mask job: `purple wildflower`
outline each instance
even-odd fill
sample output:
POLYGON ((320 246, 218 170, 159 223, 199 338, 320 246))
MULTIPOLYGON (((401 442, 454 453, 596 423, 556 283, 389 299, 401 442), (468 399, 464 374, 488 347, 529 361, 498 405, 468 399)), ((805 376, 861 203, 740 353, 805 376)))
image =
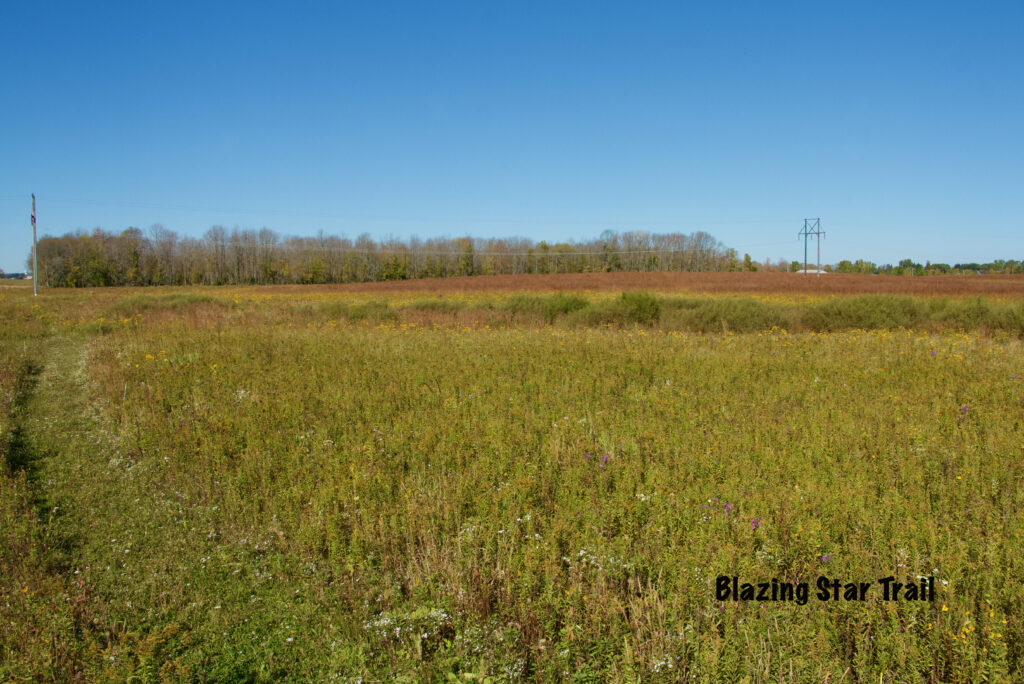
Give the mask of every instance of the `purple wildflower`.
POLYGON ((724 512, 726 515, 732 510, 734 506, 730 503, 726 503, 724 506, 724 512))
POLYGON ((821 556, 822 563, 823 562, 828 562, 833 556, 833 554, 825 554, 821 556))
POLYGON ((589 453, 588 453, 586 454, 585 455, 586 458, 590 458, 593 456, 589 453))
POLYGON ((753 518, 751 522, 752 530, 756 531, 761 525, 759 518, 753 518))

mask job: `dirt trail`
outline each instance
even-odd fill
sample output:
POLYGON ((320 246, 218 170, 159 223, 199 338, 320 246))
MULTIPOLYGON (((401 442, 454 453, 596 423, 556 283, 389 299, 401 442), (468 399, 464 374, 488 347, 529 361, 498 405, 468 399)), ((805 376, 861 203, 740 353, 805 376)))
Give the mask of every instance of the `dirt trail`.
POLYGON ((81 486, 81 479, 66 471, 79 453, 70 445, 92 428, 82 411, 87 395, 76 367, 84 363, 87 351, 84 345, 53 339, 37 344, 32 356, 23 360, 6 422, 10 425, 0 449, 0 623, 11 628, 0 635, 0 680, 77 681, 86 677, 89 646, 101 643, 107 629, 103 599, 95 596, 76 573, 83 522, 81 515, 68 515, 67 498, 73 498, 73 486, 81 486))

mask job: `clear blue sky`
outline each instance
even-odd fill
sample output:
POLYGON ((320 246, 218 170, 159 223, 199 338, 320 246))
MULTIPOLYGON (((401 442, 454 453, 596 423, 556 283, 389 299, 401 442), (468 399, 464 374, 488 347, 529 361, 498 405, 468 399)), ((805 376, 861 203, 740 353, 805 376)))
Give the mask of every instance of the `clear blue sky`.
POLYGON ((3 3, 0 7, 0 269, 22 271, 30 248, 29 193, 36 192, 41 233, 160 224, 183 235, 199 236, 211 226, 268 227, 286 235, 461 236, 523 236, 551 241, 595 237, 605 230, 704 231, 757 259, 803 257, 796 235, 805 216, 823 218, 822 259, 981 261, 1024 257, 1024 3, 782 3, 766 2, 564 3, 478 0, 473 2, 263 3, 3 3))

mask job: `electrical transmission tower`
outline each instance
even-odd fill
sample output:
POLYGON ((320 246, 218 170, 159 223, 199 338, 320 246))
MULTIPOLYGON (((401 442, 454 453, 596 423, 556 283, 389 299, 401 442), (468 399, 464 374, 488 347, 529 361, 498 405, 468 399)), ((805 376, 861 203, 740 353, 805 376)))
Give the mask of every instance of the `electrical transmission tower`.
POLYGON ((798 235, 798 239, 802 237, 805 243, 804 258, 804 273, 806 276, 807 270, 807 241, 812 236, 817 237, 817 249, 818 259, 817 274, 820 278, 821 267, 820 258, 820 239, 825 233, 821 231, 820 218, 814 219, 804 219, 804 224, 803 228, 798 235))

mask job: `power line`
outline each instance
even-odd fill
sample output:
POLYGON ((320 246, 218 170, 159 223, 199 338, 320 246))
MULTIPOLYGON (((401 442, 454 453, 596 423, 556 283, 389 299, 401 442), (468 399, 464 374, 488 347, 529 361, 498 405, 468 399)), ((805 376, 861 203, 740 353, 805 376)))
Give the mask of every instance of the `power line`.
MULTIPOLYGON (((572 251, 545 252, 541 251, 519 252, 483 252, 473 251, 472 256, 517 257, 565 257, 611 255, 648 254, 672 254, 677 255, 684 254, 691 250, 683 249, 674 250, 668 249, 648 249, 646 250, 595 251, 580 252, 572 251)), ((467 253, 458 251, 436 252, 425 252, 413 249, 401 250, 366 250, 348 249, 343 247, 321 248, 315 247, 311 248, 289 245, 283 245, 277 248, 294 251, 326 251, 361 254, 400 254, 414 256, 422 255, 429 256, 462 256, 467 253)))
MULTIPOLYGON (((279 250, 295 252, 335 252, 345 254, 379 255, 384 254, 412 256, 453 256, 460 257, 470 253, 455 249, 448 251, 435 251, 429 252, 411 248, 405 249, 359 249, 340 246, 310 245, 303 245, 283 243, 271 245, 255 243, 250 243, 245 246, 261 250, 279 250)), ((560 251, 548 252, 535 250, 527 252, 486 252, 474 250, 471 253, 474 257, 531 257, 540 258, 617 255, 658 254, 683 255, 696 250, 686 247, 678 249, 604 250, 600 251, 560 251)), ((240 243, 225 242, 225 247, 234 247, 240 243)), ((718 251, 712 248, 699 251, 712 252, 718 251)), ((316 238, 297 238, 297 240, 308 240, 316 238)))
MULTIPOLYGON (((394 216, 367 214, 336 214, 274 209, 258 210, 176 204, 167 204, 113 200, 103 200, 48 196, 47 200, 52 204, 76 204, 133 208, 163 211, 205 212, 213 214, 263 215, 293 218, 320 219, 342 221, 389 221, 405 223, 449 224, 466 223, 486 223, 535 225, 552 224, 575 225, 620 225, 624 224, 647 225, 672 224, 679 225, 684 223, 706 225, 782 225, 782 221, 765 219, 690 221, 668 218, 650 218, 618 217, 599 219, 514 218, 492 217, 468 217, 434 218, 423 216, 394 216)), ((11 199, 22 199, 24 196, 11 196, 11 199)))
MULTIPOLYGON (((460 257, 470 254, 474 257, 522 257, 545 258, 595 256, 646 255, 671 255, 680 256, 690 254, 717 254, 728 248, 717 241, 713 245, 693 246, 684 245, 678 248, 624 249, 615 250, 581 251, 569 250, 546 251, 538 247, 525 252, 499 251, 481 251, 474 249, 469 253, 457 246, 447 251, 426 251, 410 247, 399 249, 391 249, 383 247, 375 249, 365 249, 340 245, 316 244, 317 238, 290 238, 280 243, 271 243, 225 239, 222 243, 214 244, 214 248, 221 247, 231 249, 242 247, 263 253, 276 251, 313 253, 333 253, 363 255, 398 255, 410 257, 417 256, 460 257)), ((205 238, 197 239, 185 238, 197 242, 212 242, 205 238)), ((152 244, 151 240, 143 238, 147 242, 152 244)), ((109 236, 117 239, 117 234, 109 236)))

